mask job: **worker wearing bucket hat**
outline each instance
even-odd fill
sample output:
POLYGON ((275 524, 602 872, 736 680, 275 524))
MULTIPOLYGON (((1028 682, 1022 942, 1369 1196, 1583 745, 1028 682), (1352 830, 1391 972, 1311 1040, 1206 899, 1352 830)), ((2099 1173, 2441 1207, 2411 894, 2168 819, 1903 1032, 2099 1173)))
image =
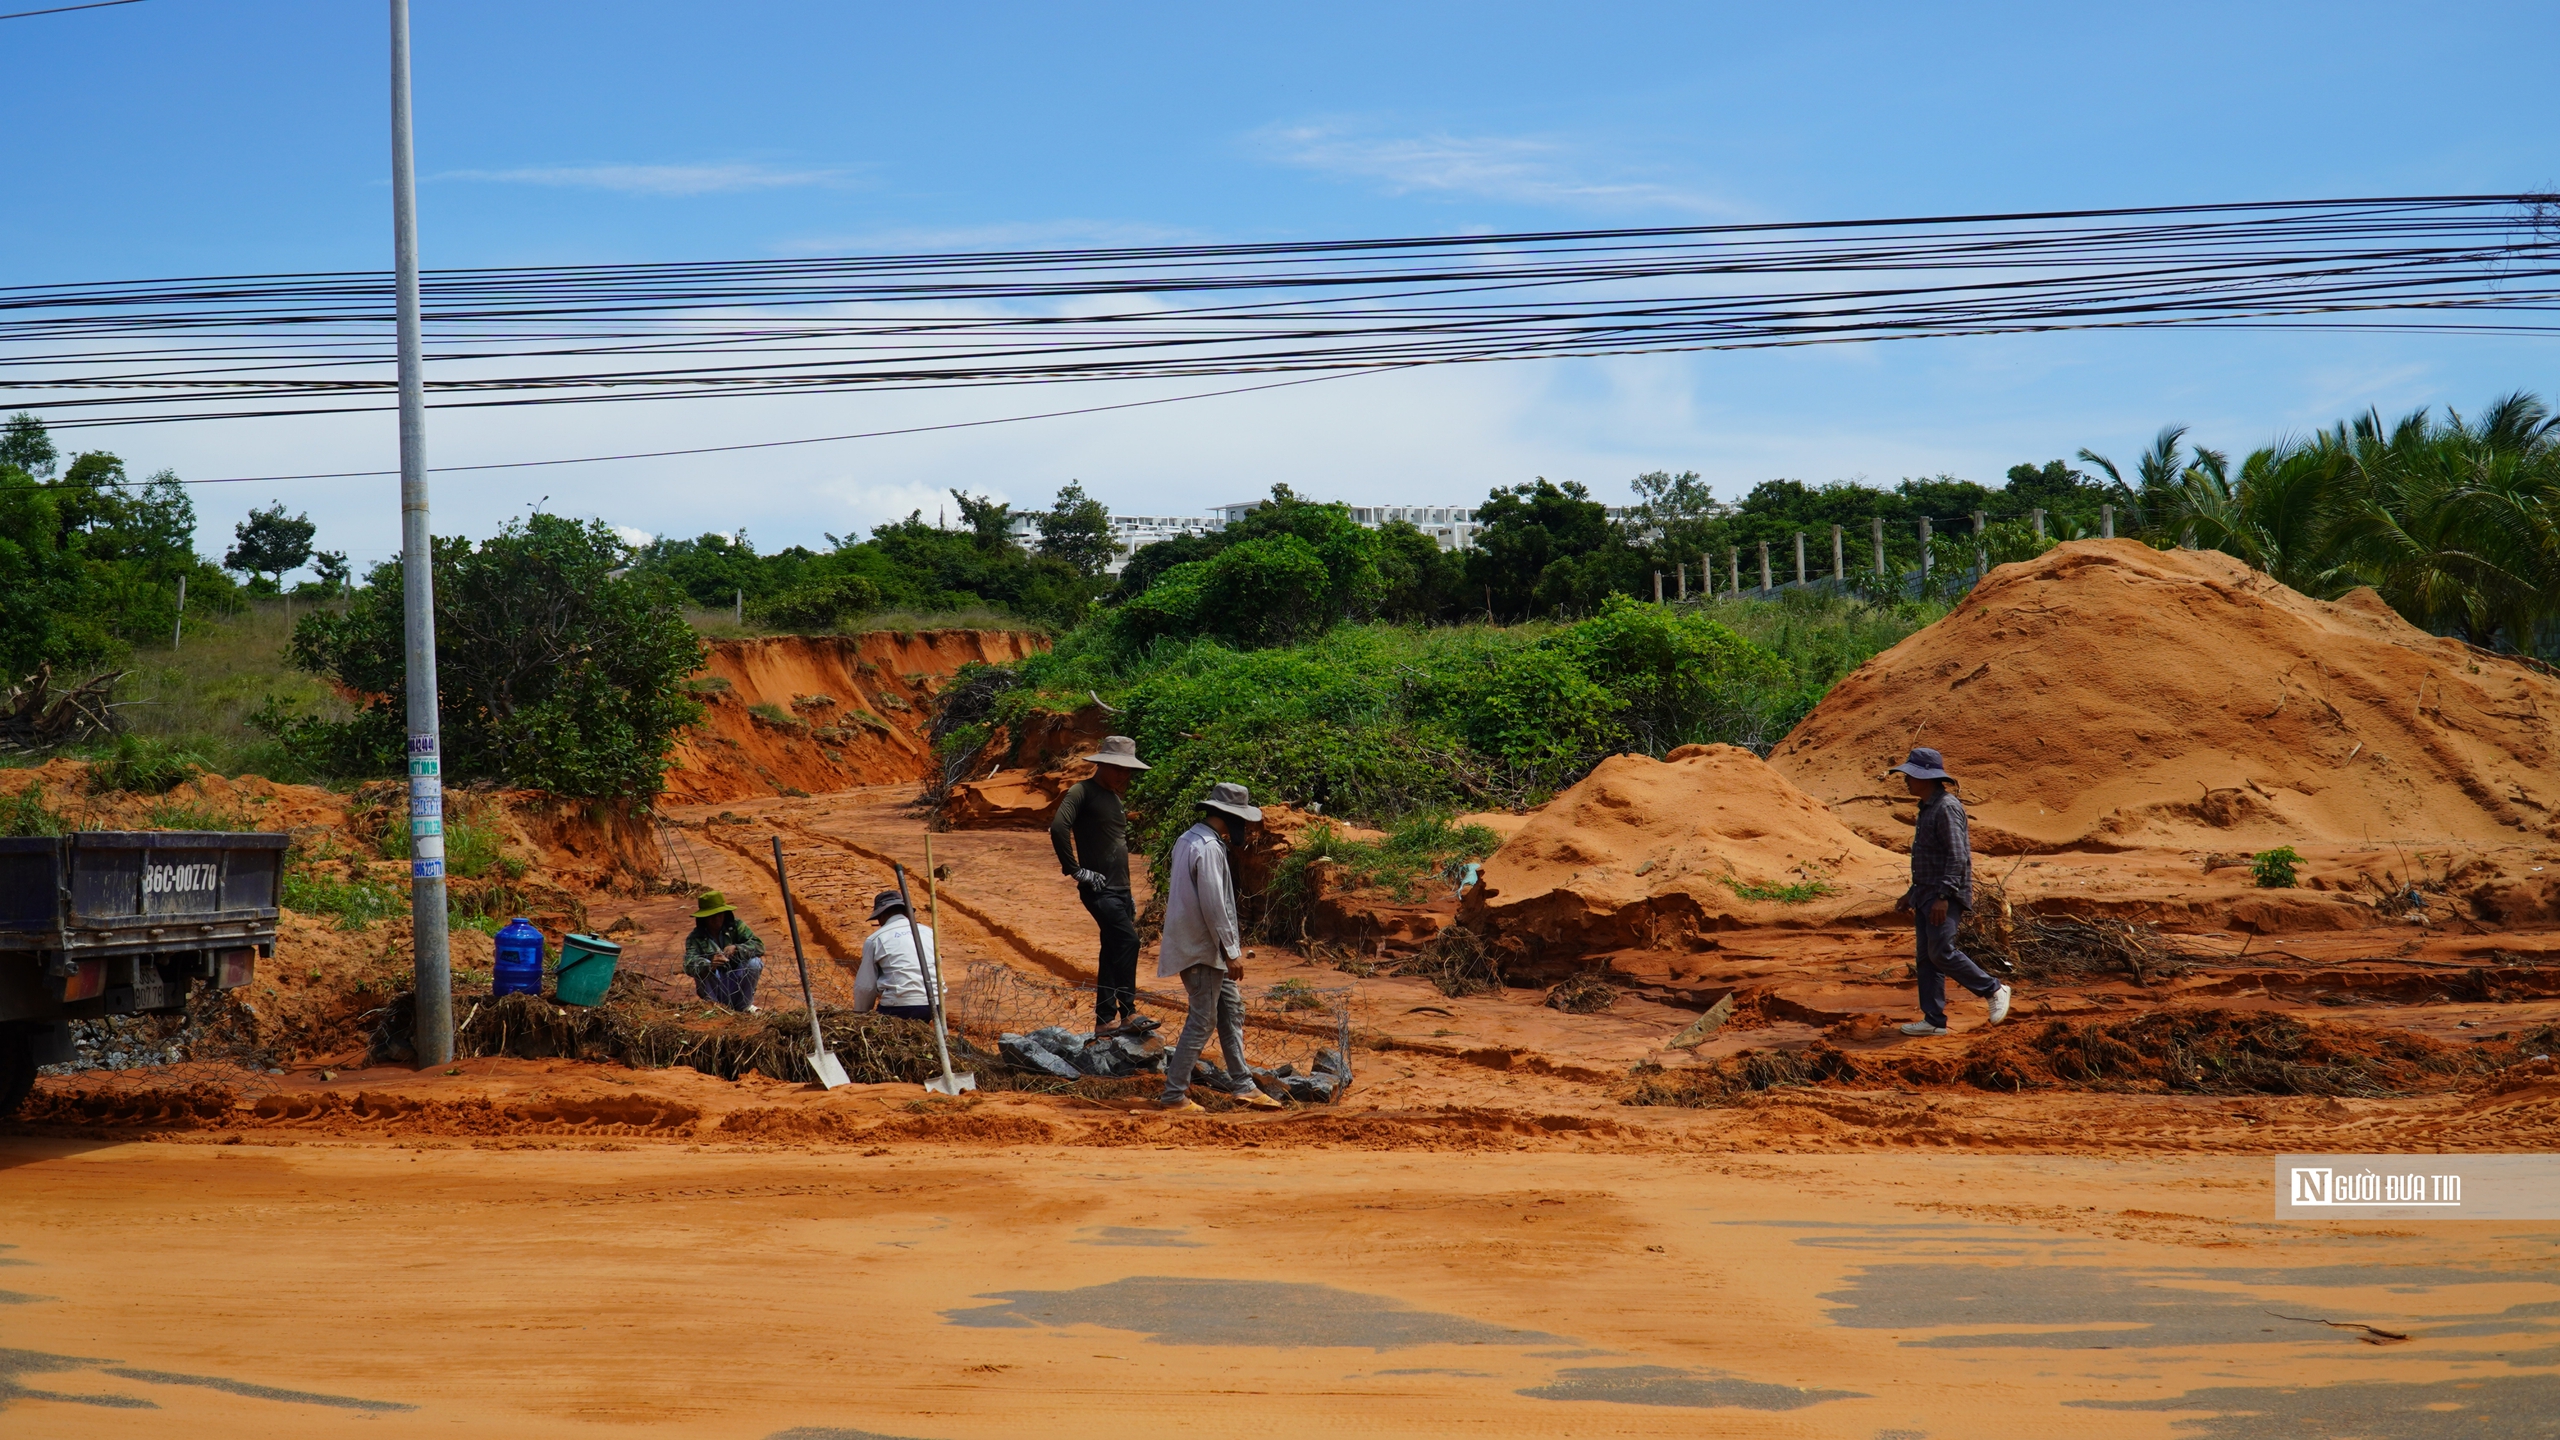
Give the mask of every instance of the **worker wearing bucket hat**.
POLYGON ((1136 1016, 1136 967, 1142 946, 1128 870, 1127 818, 1123 799, 1135 775, 1150 768, 1138 758, 1134 740, 1124 736, 1108 736, 1094 754, 1080 757, 1094 765, 1093 775, 1070 788, 1053 817, 1050 832, 1062 873, 1077 880, 1081 901, 1099 928, 1095 1013, 1095 1032, 1106 1035, 1136 1016))
POLYGON ((700 894, 693 929, 686 939, 682 969, 694 979, 699 998, 739 1011, 753 1011, 755 993, 763 967, 764 944, 742 920, 720 891, 705 891, 700 894))
POLYGON ((1225 1065, 1224 1073, 1204 1070, 1201 1077, 1246 1105, 1266 1109, 1282 1108, 1255 1085, 1242 1038, 1244 960, 1236 895, 1228 851, 1248 841, 1263 815, 1243 785, 1219 782, 1197 803, 1202 817, 1174 843, 1160 951, 1158 977, 1182 979, 1189 1012, 1167 1064, 1165 1087, 1155 1105, 1162 1110, 1197 1110, 1186 1094, 1213 1028, 1217 1032, 1225 1065))
POLYGON ((1948 976, 1989 1002, 1989 1024, 2005 1020, 2011 1001, 2011 989, 1989 975, 1956 945, 1962 915, 1971 906, 1972 882, 1969 831, 1962 804, 1950 791, 1956 783, 1938 750, 1914 747, 1905 761, 1888 772, 1901 775, 1908 792, 1921 800, 1910 855, 1912 885, 1895 907, 1914 913, 1918 997, 1923 1019, 1900 1026, 1903 1034, 1921 1036, 1948 1034, 1943 982, 1948 976))
POLYGON ((878 892, 870 915, 876 929, 865 941, 855 980, 855 1009, 885 1014, 929 1022, 935 1017, 928 974, 938 972, 935 935, 931 926, 910 922, 908 902, 894 889, 878 892))

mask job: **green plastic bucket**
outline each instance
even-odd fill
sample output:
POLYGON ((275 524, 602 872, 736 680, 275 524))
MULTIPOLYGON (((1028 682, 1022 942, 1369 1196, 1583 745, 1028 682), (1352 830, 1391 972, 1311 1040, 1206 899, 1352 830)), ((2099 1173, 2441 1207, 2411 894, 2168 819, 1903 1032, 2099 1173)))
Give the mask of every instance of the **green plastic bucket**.
POLYGON ((602 1003, 615 973, 621 948, 618 944, 591 935, 572 934, 562 941, 555 977, 555 999, 562 1004, 591 1007, 602 1003))

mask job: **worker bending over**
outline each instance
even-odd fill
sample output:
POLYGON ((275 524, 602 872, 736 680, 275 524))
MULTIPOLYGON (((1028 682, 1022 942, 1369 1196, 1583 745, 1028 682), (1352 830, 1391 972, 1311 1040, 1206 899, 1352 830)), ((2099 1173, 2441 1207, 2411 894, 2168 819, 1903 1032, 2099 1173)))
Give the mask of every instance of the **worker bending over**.
POLYGON ((931 927, 913 922, 906 900, 895 890, 877 894, 871 914, 876 929, 865 941, 855 980, 855 1010, 879 1013, 930 1022, 934 1018, 933 987, 939 972, 935 937, 931 927), (919 937, 924 954, 918 955, 919 937))

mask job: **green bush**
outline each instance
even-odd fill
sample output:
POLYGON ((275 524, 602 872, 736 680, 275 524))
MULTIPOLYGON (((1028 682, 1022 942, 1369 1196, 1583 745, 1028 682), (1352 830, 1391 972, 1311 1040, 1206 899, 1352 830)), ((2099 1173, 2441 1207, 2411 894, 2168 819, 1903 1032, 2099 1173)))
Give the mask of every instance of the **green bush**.
MULTIPOLYGON (((434 555, 443 766, 446 783, 484 778, 571 796, 644 800, 659 792, 677 730, 700 716, 700 705, 680 688, 702 659, 702 644, 680 615, 676 592, 659 577, 624 573, 631 550, 608 526, 537 513, 479 544, 438 537, 434 555)), ((395 560, 376 567, 343 614, 315 613, 297 625, 290 650, 297 665, 371 699, 345 723, 271 710, 260 717, 297 754, 340 775, 401 773, 405 756, 406 682, 401 565, 395 560)))
POLYGON ((202 757, 166 741, 126 734, 118 735, 110 748, 92 761, 86 782, 94 793, 124 792, 140 795, 161 795, 205 772, 208 767, 202 757))
POLYGON ((2251 860, 2251 869, 2256 885, 2261 888, 2292 888, 2296 883, 2297 869, 2302 859, 2291 846, 2283 846, 2254 854, 2251 860))
POLYGON ((846 623, 880 608, 883 598, 879 585, 859 575, 836 575, 785 589, 750 606, 750 615, 764 625, 777 629, 831 632, 846 623))

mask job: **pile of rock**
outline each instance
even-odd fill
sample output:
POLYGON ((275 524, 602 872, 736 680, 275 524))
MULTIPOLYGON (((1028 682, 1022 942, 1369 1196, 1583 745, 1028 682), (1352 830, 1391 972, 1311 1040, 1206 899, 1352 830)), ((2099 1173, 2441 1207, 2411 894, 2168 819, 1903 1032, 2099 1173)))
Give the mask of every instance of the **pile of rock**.
MULTIPOLYGON (((1164 1071, 1167 1051, 1147 1044, 1161 1025, 1154 1017, 1139 1017, 1112 1034, 1099 1036, 1052 1025, 1024 1033, 1002 1033, 998 1048, 1004 1060, 1016 1068, 1069 1080, 1084 1078, 1122 1078, 1164 1071)), ((1272 1068, 1250 1067, 1254 1080, 1269 1094, 1303 1103, 1320 1104, 1333 1102, 1350 1085, 1350 1069, 1341 1055, 1329 1047, 1316 1050, 1311 1072, 1301 1073, 1289 1062, 1272 1068)), ((1201 1057, 1202 1072, 1214 1069, 1208 1056, 1201 1057)))
POLYGON ((1045 1026, 1024 1034, 1006 1033, 999 1036, 999 1049, 1004 1058, 1016 1067, 1068 1079, 1089 1077, 1120 1078, 1162 1070, 1165 1062, 1163 1050, 1149 1048, 1146 1042, 1161 1023, 1151 1017, 1138 1017, 1110 1036, 1073 1032, 1061 1026, 1045 1026))

